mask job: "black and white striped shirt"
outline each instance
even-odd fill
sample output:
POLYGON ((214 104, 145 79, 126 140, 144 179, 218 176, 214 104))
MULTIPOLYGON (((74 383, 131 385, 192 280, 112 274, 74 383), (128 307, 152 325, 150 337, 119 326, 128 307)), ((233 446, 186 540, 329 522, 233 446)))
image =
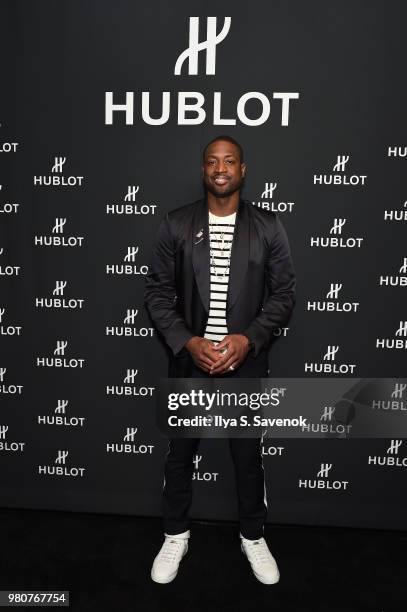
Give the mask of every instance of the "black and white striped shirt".
POLYGON ((229 279, 230 258, 236 217, 236 212, 226 216, 219 216, 215 215, 209 211, 209 223, 210 245, 211 260, 210 261, 210 306, 208 319, 204 335, 204 337, 212 340, 216 344, 224 338, 228 333, 226 318, 226 303, 229 279))

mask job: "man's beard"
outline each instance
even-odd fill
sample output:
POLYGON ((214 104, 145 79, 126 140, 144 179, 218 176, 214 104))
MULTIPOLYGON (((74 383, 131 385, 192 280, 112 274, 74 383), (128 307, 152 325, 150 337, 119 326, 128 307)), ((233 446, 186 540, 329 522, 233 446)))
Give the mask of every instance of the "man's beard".
POLYGON ((242 188, 244 183, 244 177, 242 177, 242 178, 237 184, 226 191, 220 192, 216 191, 216 186, 212 185, 208 180, 208 184, 205 180, 203 182, 205 190, 206 189, 215 196, 219 198, 224 198, 228 197, 234 193, 242 188))

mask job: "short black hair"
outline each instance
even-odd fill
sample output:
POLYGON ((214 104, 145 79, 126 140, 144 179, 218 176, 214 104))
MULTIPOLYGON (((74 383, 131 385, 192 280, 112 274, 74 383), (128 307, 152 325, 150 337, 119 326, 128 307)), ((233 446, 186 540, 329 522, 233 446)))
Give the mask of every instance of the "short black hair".
POLYGON ((238 148, 240 156, 240 162, 243 163, 244 159, 244 155, 242 146, 232 137, 228 135, 221 135, 216 137, 209 142, 208 142, 203 151, 203 162, 205 159, 206 151, 211 144, 217 141, 221 141, 221 140, 229 142, 233 144, 238 148))

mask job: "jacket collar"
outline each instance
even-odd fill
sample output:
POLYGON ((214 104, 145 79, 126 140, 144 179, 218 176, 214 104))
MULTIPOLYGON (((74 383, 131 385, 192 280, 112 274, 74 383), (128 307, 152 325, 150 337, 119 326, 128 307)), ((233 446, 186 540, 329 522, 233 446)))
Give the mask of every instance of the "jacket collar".
MULTIPOLYGON (((208 313, 210 301, 210 255, 209 232, 209 211, 206 197, 197 202, 193 219, 192 244, 192 260, 196 281, 203 305, 208 313)), ((250 243, 249 239, 250 231, 250 217, 248 208, 249 204, 244 200, 240 198, 237 210, 232 247, 226 308, 226 313, 230 311, 239 296, 247 270, 248 264, 250 243)))

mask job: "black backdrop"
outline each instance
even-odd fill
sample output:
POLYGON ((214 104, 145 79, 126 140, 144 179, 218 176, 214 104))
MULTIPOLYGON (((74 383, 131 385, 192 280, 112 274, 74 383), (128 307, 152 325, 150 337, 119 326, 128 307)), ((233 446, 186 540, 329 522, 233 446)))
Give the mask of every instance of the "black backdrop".
MULTIPOLYGON (((406 153, 404 29, 406 15, 402 2, 284 2, 216 3, 101 1, 83 2, 3 2, 1 23, 0 178, 0 386, 0 429, 1 497, 3 506, 160 515, 166 440, 155 427, 154 387, 167 370, 167 355, 143 306, 144 278, 156 230, 165 212, 201 197, 200 154, 207 141, 220 133, 229 133, 244 145, 248 172, 243 195, 255 205, 277 211, 288 233, 298 279, 298 298, 295 313, 270 350, 270 375, 282 377, 330 376, 306 370, 306 364, 341 363, 344 377, 402 377, 405 372, 406 348, 391 348, 406 337, 406 153), (206 74, 205 47, 198 52, 198 75, 184 62, 179 75, 174 73, 177 59, 189 46, 190 17, 199 17, 200 41, 206 41, 207 18, 216 16, 218 34, 230 16, 228 33, 216 46, 215 74, 206 74), (178 92, 197 92, 204 96, 206 116, 202 123, 182 125, 178 118, 178 92), (171 94, 168 122, 150 126, 142 117, 142 92, 150 92, 152 118, 160 117, 163 91, 171 94), (236 119, 235 125, 214 125, 213 92, 220 92, 222 118, 236 119), (134 110, 133 119, 117 110, 107 122, 108 91, 115 105, 127 102, 134 110), (288 119, 283 121, 281 95, 290 97, 288 119), (270 117, 259 125, 250 125, 270 104, 270 117), (324 358, 331 347, 335 347, 335 361, 324 358), (344 246, 320 246, 339 239, 344 246)), ((262 446, 271 522, 405 528, 405 446, 401 431, 399 440, 267 439, 262 446)), ((225 440, 204 440, 195 463, 193 518, 236 519, 233 471, 225 440)), ((404 410, 403 388, 395 396, 392 410, 404 410)))

